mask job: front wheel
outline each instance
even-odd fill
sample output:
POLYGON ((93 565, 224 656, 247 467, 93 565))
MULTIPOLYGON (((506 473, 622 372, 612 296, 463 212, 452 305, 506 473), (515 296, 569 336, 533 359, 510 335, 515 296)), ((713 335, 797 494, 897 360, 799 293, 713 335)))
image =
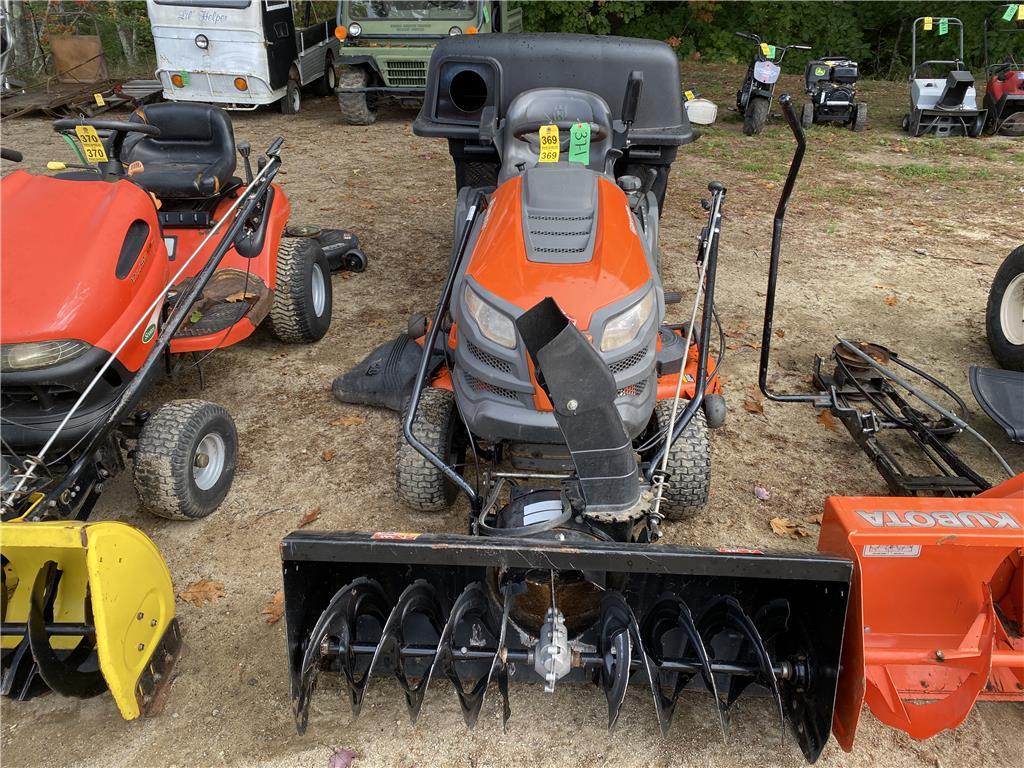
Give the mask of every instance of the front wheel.
POLYGON ((865 130, 867 126, 867 122, 868 108, 866 103, 859 103, 854 106, 854 115, 852 129, 855 132, 861 132, 865 130))
POLYGON ((1011 252, 997 271, 989 293, 986 314, 986 329, 989 346, 994 357, 1002 368, 1024 372, 1024 244, 1011 252))
POLYGON ((286 85, 285 96, 279 101, 281 113, 287 115, 297 114, 300 110, 301 106, 301 93, 299 84, 295 80, 289 79, 286 85))
POLYGON ((981 136, 984 130, 985 124, 985 116, 979 114, 968 128, 967 133, 968 137, 977 138, 981 136))
MULTIPOLYGON (((352 125, 370 125, 376 121, 376 112, 370 100, 370 96, 365 91, 348 93, 338 91, 338 98, 339 106, 342 122, 352 125)), ((338 88, 367 88, 370 83, 370 73, 366 68, 358 66, 341 66, 338 78, 338 88)))
POLYGON ((319 96, 328 96, 335 92, 337 84, 337 77, 332 55, 329 52, 325 59, 325 64, 324 75, 316 81, 316 91, 319 96))
POLYGON ((319 340, 326 334, 331 322, 333 296, 329 264, 327 258, 319 244, 313 238, 300 237, 296 238, 282 238, 277 255, 277 270, 274 300, 267 319, 269 331, 278 339, 287 343, 311 343, 319 340))
POLYGON ((743 133, 748 136, 758 135, 761 132, 768 119, 770 104, 768 99, 762 96, 754 96, 752 95, 748 101, 744 115, 743 133))
POLYGON ((133 462, 133 481, 142 508, 160 517, 184 520, 203 518, 212 513, 224 499, 233 481, 237 458, 237 432, 232 418, 223 407, 200 400, 180 400, 164 404, 146 420, 135 448, 133 462))
MULTIPOLYGON (((665 518, 671 521, 678 521, 692 518, 706 506, 709 497, 711 480, 711 458, 709 433, 703 408, 698 408, 692 418, 668 452, 667 471, 668 475, 660 509, 665 518)), ((657 401, 653 417, 653 427, 659 431, 668 429, 673 400, 657 401)), ((677 418, 685 408, 686 402, 681 400, 677 409, 677 418)))
MULTIPOLYGON (((465 455, 465 443, 453 392, 447 389, 428 387, 422 391, 412 428, 413 435, 434 454, 461 473, 461 465, 465 455)), ((457 488, 438 467, 417 451, 400 432, 396 456, 396 475, 399 497, 412 509, 422 512, 441 512, 450 506, 455 499, 457 488)))

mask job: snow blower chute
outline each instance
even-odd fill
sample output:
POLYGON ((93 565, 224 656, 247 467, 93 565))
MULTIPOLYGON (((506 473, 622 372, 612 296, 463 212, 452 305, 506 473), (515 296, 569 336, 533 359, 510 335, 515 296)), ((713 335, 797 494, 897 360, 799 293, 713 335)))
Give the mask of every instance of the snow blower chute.
MULTIPOLYGON (((706 500, 710 470, 705 424, 720 423, 716 361, 707 353, 715 320, 714 288, 725 188, 712 181, 687 323, 667 324, 657 250, 657 221, 675 148, 694 138, 679 103, 679 68, 672 49, 659 42, 569 35, 499 36, 446 38, 435 49, 417 133, 449 138, 460 182, 456 247, 435 317, 394 348, 418 352, 398 457, 399 488, 406 502, 437 510, 458 488, 470 502, 469 535, 293 532, 281 544, 292 700, 298 731, 305 732, 318 676, 337 673, 347 682, 354 712, 359 711, 369 686, 396 678, 415 722, 428 687, 451 682, 468 726, 475 724, 492 685, 503 699, 503 723, 511 716, 508 693, 512 681, 541 682, 547 692, 565 683, 595 683, 607 699, 609 727, 617 723, 630 683, 649 690, 661 732, 667 733, 684 688, 707 690, 709 710, 726 735, 732 706, 744 692, 769 696, 775 726, 789 722, 808 761, 817 759, 830 733, 852 563, 843 557, 730 549, 708 550, 656 544, 665 524, 698 514, 706 500), (447 100, 487 93, 457 110, 447 100), (470 107, 480 125, 466 125, 470 107), (484 90, 462 91, 468 80, 484 90), (623 105, 613 117, 608 103, 623 105)), ((386 361, 362 375, 390 380, 386 361)))

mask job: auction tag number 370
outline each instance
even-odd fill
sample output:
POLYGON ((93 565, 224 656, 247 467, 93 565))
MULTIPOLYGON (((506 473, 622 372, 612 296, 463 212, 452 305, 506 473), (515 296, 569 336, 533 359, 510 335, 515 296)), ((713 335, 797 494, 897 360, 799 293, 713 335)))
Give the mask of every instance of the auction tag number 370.
POLYGON ((560 157, 560 139, 559 128, 556 124, 542 125, 539 130, 540 151, 539 162, 544 163, 558 162, 560 157))
POLYGON ((86 159, 91 163, 107 162, 108 158, 100 138, 96 130, 93 126, 83 125, 75 126, 76 133, 83 148, 86 159))

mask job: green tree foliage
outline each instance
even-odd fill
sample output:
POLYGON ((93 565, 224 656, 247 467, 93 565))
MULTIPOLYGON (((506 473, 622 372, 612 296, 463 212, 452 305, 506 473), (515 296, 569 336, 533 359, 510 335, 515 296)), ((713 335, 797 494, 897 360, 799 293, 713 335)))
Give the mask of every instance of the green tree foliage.
MULTIPOLYGON (((802 65, 808 58, 830 54, 846 54, 859 60, 864 74, 880 77, 903 77, 909 70, 912 21, 921 16, 960 18, 964 23, 967 64, 982 73, 982 22, 994 8, 1006 6, 990 2, 960 2, 917 0, 854 2, 819 0, 815 2, 774 1, 734 2, 719 0, 693 0, 678 2, 598 0, 594 2, 558 1, 525 3, 525 25, 529 31, 559 31, 646 37, 665 40, 674 46, 680 56, 711 61, 744 62, 750 58, 752 42, 734 36, 735 31, 755 32, 771 44, 811 44, 812 53, 791 52, 786 58, 792 65, 802 65)), ((923 34, 919 42, 924 58, 952 58, 955 50, 955 28, 942 37, 935 31, 923 34)), ((1002 61, 1012 52, 1019 62, 1024 56, 1024 33, 993 36, 990 41, 991 56, 1002 61)), ((1004 28, 1013 26, 1000 21, 997 14, 995 24, 1004 28)))

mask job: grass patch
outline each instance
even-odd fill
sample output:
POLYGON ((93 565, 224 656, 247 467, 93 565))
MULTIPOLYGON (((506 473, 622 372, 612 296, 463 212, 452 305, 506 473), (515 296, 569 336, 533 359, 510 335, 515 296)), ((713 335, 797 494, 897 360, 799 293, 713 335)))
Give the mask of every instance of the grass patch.
POLYGON ((897 167, 894 171, 895 177, 903 179, 917 179, 946 181, 951 180, 983 180, 992 178, 993 174, 990 170, 982 168, 975 168, 971 169, 932 164, 928 165, 916 163, 897 167))

